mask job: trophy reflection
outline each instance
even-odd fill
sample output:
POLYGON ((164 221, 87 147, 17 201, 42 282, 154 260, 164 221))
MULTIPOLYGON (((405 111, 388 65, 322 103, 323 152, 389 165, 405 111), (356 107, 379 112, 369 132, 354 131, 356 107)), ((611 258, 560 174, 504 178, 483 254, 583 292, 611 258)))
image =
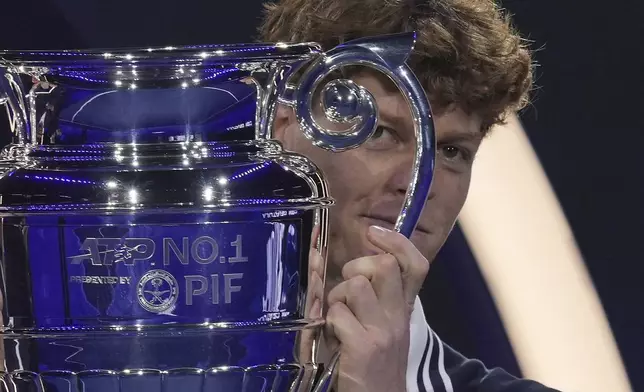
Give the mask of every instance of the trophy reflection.
POLYGON ((338 79, 337 71, 347 66, 369 66, 391 77, 408 99, 416 123, 417 151, 411 184, 396 228, 408 235, 413 229, 428 192, 430 179, 419 175, 432 169, 433 127, 426 97, 405 62, 413 46, 414 34, 360 40, 323 53, 316 44, 248 44, 130 50, 37 52, 0 51, 0 104, 6 113, 12 141, 0 155, 0 212, 3 367, 0 380, 0 391, 92 392, 327 391, 331 382, 337 355, 321 358, 319 350, 323 324, 325 262, 328 232, 328 209, 333 202, 322 174, 307 157, 285 151, 271 136, 271 126, 278 104, 293 107, 304 133, 319 147, 337 151, 358 147, 375 132, 378 110, 369 92, 347 79, 338 79), (342 131, 332 131, 320 125, 324 120, 346 125, 342 131))

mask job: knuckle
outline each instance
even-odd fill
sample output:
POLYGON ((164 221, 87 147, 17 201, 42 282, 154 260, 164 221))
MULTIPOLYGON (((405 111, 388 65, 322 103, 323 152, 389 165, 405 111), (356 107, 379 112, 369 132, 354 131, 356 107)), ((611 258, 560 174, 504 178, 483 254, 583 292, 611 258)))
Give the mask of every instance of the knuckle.
POLYGON ((400 269, 398 261, 396 257, 390 254, 386 254, 381 256, 381 260, 380 269, 381 269, 387 272, 392 272, 400 269))
POLYGON ((362 293, 367 290, 371 287, 371 283, 364 275, 359 275, 350 279, 348 283, 349 292, 353 294, 358 294, 362 293))
POLYGON ((425 257, 421 256, 418 261, 419 262, 414 263, 412 268, 415 275, 422 276, 424 277, 429 271, 430 266, 430 262, 425 257))
POLYGON ((385 279, 392 276, 401 274, 401 269, 398 261, 395 256, 389 254, 379 255, 379 259, 374 274, 376 276, 379 278, 383 278, 385 279))
POLYGON ((330 305, 328 310, 327 313, 327 318, 331 321, 336 319, 341 316, 342 312, 342 308, 343 304, 338 302, 337 302, 330 305))
POLYGON ((359 259, 355 259, 348 262, 342 267, 342 271, 341 271, 343 279, 351 279, 355 273, 358 267, 359 259))

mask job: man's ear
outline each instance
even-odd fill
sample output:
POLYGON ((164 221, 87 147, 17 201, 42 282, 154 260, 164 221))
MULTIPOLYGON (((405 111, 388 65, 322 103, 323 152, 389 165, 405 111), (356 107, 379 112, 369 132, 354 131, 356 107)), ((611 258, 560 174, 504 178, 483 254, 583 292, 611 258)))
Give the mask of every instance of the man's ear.
POLYGON ((275 118, 272 127, 272 134, 273 138, 285 143, 287 138, 287 129, 295 119, 293 109, 287 106, 282 104, 278 104, 275 115, 275 118))

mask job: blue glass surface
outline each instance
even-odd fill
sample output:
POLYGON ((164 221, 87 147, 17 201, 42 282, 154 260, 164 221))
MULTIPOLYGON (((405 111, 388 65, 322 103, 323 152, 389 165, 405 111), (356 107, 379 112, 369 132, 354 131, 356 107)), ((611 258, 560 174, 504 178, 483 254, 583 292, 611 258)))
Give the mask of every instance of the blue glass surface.
POLYGON ((33 303, 37 314, 36 327, 67 327, 128 324, 145 324, 223 322, 256 322, 302 317, 298 310, 302 230, 302 211, 289 210, 285 219, 235 222, 223 215, 195 217, 194 223, 170 223, 187 220, 185 216, 164 217, 167 223, 145 224, 131 217, 87 218, 76 224, 79 219, 64 219, 59 226, 32 225, 28 228, 30 268, 48 273, 34 275, 34 279, 42 279, 33 284, 33 303), (61 254, 64 266, 51 256, 61 254), (57 313, 61 306, 52 302, 61 302, 66 314, 57 313), (48 278, 61 275, 60 282, 48 278), (62 270, 54 275, 56 269, 62 270))
POLYGON ((2 152, 0 183, 0 288, 4 297, 2 340, 6 373, 0 372, 0 392, 96 392, 310 391, 322 368, 315 364, 312 343, 322 331, 322 313, 310 314, 311 299, 323 296, 323 286, 313 292, 308 258, 314 230, 320 234, 315 243, 325 247, 327 231, 326 207, 332 204, 320 172, 307 158, 284 151, 278 142, 258 138, 272 109, 263 94, 293 71, 321 54, 316 44, 280 45, 257 44, 127 50, 47 52, 0 52, 0 89, 5 93, 14 132, 13 143, 2 152))
MULTIPOLYGON (((296 331, 283 330, 272 332, 280 322, 304 319, 302 303, 308 286, 304 254, 309 252, 300 246, 311 242, 311 232, 302 230, 312 227, 313 211, 290 210, 283 213, 254 211, 235 213, 93 216, 34 216, 3 225, 5 240, 20 240, 27 248, 8 253, 13 280, 8 296, 25 294, 19 289, 29 287, 31 292, 30 307, 8 309, 17 326, 30 327, 36 339, 5 341, 5 350, 24 350, 20 361, 32 361, 39 372, 62 370, 76 372, 92 369, 129 369, 148 368, 164 370, 189 367, 204 369, 220 366, 252 366, 258 364, 293 363, 296 331), (229 322, 237 328, 228 332, 216 323, 229 322), (266 216, 285 216, 270 219, 266 216)), ((68 376, 56 379, 68 383, 68 376)))
POLYGON ((226 140, 250 140, 254 134, 255 100, 256 92, 254 88, 240 82, 227 82, 215 86, 184 89, 179 88, 159 90, 91 90, 68 87, 59 87, 63 91, 47 98, 51 101, 56 99, 66 101, 56 121, 57 132, 53 143, 60 145, 74 145, 103 142, 128 143, 148 143, 226 140))

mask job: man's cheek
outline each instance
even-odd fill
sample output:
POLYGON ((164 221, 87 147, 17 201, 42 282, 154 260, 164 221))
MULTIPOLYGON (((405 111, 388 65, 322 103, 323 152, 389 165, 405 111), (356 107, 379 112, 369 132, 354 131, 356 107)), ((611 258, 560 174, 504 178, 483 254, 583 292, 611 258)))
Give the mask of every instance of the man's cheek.
POLYGON ((430 245, 433 241, 432 240, 432 236, 428 234, 415 231, 412 235, 410 239, 414 246, 427 258, 426 252, 430 249, 430 245))

